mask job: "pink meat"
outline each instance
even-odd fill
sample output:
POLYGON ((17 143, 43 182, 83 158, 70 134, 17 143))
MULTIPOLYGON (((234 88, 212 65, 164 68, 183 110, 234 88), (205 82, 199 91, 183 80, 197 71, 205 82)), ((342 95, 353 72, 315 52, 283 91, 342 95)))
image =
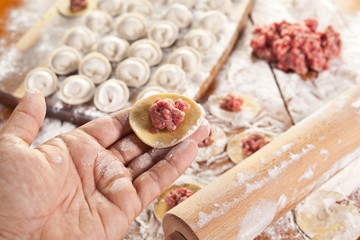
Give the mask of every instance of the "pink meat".
POLYGON ((251 133, 245 138, 241 140, 242 144, 242 151, 243 155, 248 156, 252 155, 254 153, 260 149, 264 146, 270 142, 268 141, 266 141, 264 136, 260 134, 256 133, 251 133))
POLYGON ((220 107, 225 110, 232 111, 240 111, 243 103, 243 99, 241 97, 237 97, 233 94, 232 93, 228 93, 227 96, 222 99, 220 103, 220 107))
POLYGON ((186 188, 178 188, 176 189, 171 191, 167 193, 165 201, 170 208, 172 208, 180 203, 192 195, 194 192, 186 188))
POLYGON ((165 129, 169 131, 173 131, 184 121, 185 115, 185 111, 191 108, 189 104, 181 99, 179 99, 175 102, 171 99, 156 99, 149 109, 149 114, 152 122, 153 128, 153 133, 157 133, 161 130, 165 129))
POLYGON ((271 24, 267 26, 258 26, 254 29, 251 44, 255 55, 262 59, 275 63, 278 68, 287 71, 292 70, 302 75, 306 74, 310 69, 318 72, 328 68, 329 61, 339 55, 341 50, 341 41, 339 33, 335 32, 333 28, 329 26, 322 32, 316 30, 318 24, 315 19, 305 19, 304 25, 297 23, 291 24, 285 21, 271 24))
POLYGON ((70 0, 70 8, 72 12, 76 12, 80 11, 84 9, 88 6, 88 4, 87 0, 70 0))
POLYGON ((212 129, 210 129, 210 132, 208 137, 207 137, 202 141, 198 144, 198 147, 205 147, 211 145, 214 141, 212 138, 212 129))

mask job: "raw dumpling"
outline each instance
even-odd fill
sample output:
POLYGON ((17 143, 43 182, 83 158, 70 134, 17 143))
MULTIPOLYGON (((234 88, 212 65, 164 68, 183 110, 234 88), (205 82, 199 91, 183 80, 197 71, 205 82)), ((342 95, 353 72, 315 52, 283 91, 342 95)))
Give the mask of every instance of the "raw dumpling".
POLYGON ((111 65, 109 61, 106 57, 101 54, 96 52, 92 52, 84 57, 80 64, 79 71, 80 74, 89 77, 95 84, 99 84, 108 79, 112 71, 112 69, 111 65))
POLYGON ((153 84, 158 85, 165 88, 166 89, 170 92, 175 92, 180 93, 184 91, 185 91, 186 75, 183 69, 176 65, 172 64, 165 64, 158 68, 153 77, 152 82, 153 84))
POLYGON ((54 72, 57 74, 62 75, 66 75, 74 72, 78 69, 80 61, 81 61, 81 56, 79 52, 75 49, 67 46, 63 46, 54 50, 50 55, 48 63, 49 68, 54 72))
POLYGON ((113 21, 111 16, 107 13, 103 11, 98 10, 94 10, 94 11, 89 12, 87 16, 85 21, 85 25, 91 30, 96 33, 102 35, 106 34, 112 31, 113 26, 112 25, 113 21))
POLYGON ((185 35, 185 44, 188 46, 192 47, 201 52, 207 52, 211 50, 215 44, 216 43, 216 39, 215 35, 211 32, 206 30, 200 29, 194 29, 190 31, 185 35))
POLYGON ((135 13, 124 13, 116 20, 116 24, 115 29, 119 36, 127 40, 136 40, 146 35, 146 31, 147 27, 146 21, 142 15, 135 13))
POLYGON ((158 65, 161 61, 163 56, 162 51, 160 47, 155 41, 148 39, 143 39, 135 42, 131 45, 128 52, 128 56, 131 57, 135 57, 140 58, 144 60, 151 66, 158 65))
POLYGON ((166 48, 171 46, 177 39, 179 33, 179 29, 177 25, 171 21, 165 20, 161 21, 159 21, 153 24, 150 28, 148 33, 148 37, 158 43, 161 48, 166 48))
POLYGON ((104 55, 109 61, 114 62, 119 62, 126 57, 128 48, 129 48, 129 44, 126 40, 119 38, 115 36, 106 36, 100 40, 97 46, 97 51, 104 55))
POLYGON ((153 11, 153 7, 151 2, 147 0, 130 0, 128 4, 126 10, 128 12, 132 12, 147 16, 151 16, 151 15, 153 11))
POLYGON ((169 59, 169 63, 177 65, 183 69, 186 73, 190 74, 195 72, 200 68, 201 64, 201 59, 200 55, 194 48, 190 47, 181 47, 176 50, 170 55, 169 59))
POLYGON ((168 8, 163 17, 164 19, 169 20, 173 22, 180 28, 185 28, 189 26, 192 22, 193 18, 192 12, 185 6, 181 4, 173 4, 168 8))
POLYGON ((90 51, 95 43, 95 38, 94 34, 91 30, 86 27, 82 26, 81 26, 70 29, 65 36, 64 40, 64 44, 74 48, 80 52, 82 53, 86 53, 90 51))
POLYGON ((88 101, 93 97, 95 89, 95 85, 94 84, 88 77, 80 75, 74 75, 67 78, 61 83, 60 88, 59 96, 62 101, 68 104, 72 105, 76 105, 84 103, 88 101))
POLYGON ((141 91, 141 92, 136 95, 136 99, 138 102, 138 100, 157 94, 164 93, 168 92, 163 88, 158 86, 149 86, 145 88, 141 91))
POLYGON ((34 69, 27 74, 25 78, 25 85, 26 89, 29 89, 34 88, 40 90, 45 97, 49 96, 50 95, 56 91, 57 87, 58 79, 56 75, 53 72, 46 68, 39 67, 34 69))
POLYGON ((123 81, 130 87, 139 87, 144 85, 148 80, 150 76, 150 68, 147 62, 140 58, 136 58, 132 57, 126 59, 120 63, 116 69, 116 73, 117 79, 119 79, 123 81))
POLYGON ((184 96, 177 94, 166 93, 164 94, 151 95, 138 101, 133 107, 130 113, 129 119, 130 125, 134 132, 139 138, 142 141, 146 144, 154 148, 163 148, 173 146, 190 136, 193 133, 200 127, 204 114, 203 108, 193 100, 184 96), (174 131, 162 130, 156 133, 153 132, 153 127, 149 111, 150 106, 158 99, 162 100, 169 99, 176 101, 180 99, 188 103, 191 106, 185 110, 185 118, 177 127, 174 131))
POLYGON ((113 112, 122 109, 128 102, 130 94, 129 95, 129 90, 126 84, 122 81, 115 79, 111 79, 104 82, 99 86, 97 87, 94 98, 94 103, 97 108, 98 109, 104 112, 113 112))
POLYGON ((205 0, 205 1, 201 3, 204 5, 204 9, 207 10, 218 10, 224 12, 229 12, 231 9, 231 0, 205 0))
POLYGON ((124 2, 124 0, 99 0, 98 4, 97 5, 98 9, 106 12, 112 16, 117 16, 121 14, 124 2))
POLYGON ((219 33, 223 28, 224 30, 226 23, 227 25, 227 17, 222 12, 215 10, 213 10, 206 13, 205 14, 199 21, 199 27, 203 28, 214 33, 215 34, 219 33))
POLYGON ((168 4, 172 4, 177 3, 182 4, 189 8, 189 9, 195 7, 195 6, 198 2, 198 0, 168 0, 168 4))

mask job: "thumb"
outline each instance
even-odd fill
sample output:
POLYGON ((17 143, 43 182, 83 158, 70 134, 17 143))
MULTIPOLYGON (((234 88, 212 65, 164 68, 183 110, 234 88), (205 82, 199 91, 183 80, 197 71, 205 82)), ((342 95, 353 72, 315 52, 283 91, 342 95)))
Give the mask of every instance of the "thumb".
POLYGON ((14 110, 9 119, 1 131, 1 135, 2 134, 13 136, 22 139, 26 144, 30 145, 36 137, 45 117, 46 110, 46 106, 44 98, 42 94, 39 90, 35 89, 29 89, 18 105, 14 110))

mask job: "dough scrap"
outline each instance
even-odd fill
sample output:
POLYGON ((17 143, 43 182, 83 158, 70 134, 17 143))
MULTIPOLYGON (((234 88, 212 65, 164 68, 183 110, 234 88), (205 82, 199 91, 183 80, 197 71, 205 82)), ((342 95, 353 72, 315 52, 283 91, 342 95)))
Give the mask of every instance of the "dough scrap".
MULTIPOLYGON (((251 133, 256 133, 258 132, 243 132, 241 133, 236 135, 231 139, 227 145, 227 153, 231 161, 237 164, 246 159, 247 157, 242 152, 242 144, 241 140, 245 138, 251 133)), ((264 136, 266 141, 272 141, 272 139, 270 136, 260 133, 258 134, 260 134, 264 136)))
POLYGON ((301 203, 295 208, 295 213, 296 223, 305 234, 312 239, 322 240, 335 239, 341 240, 344 239, 357 239, 360 234, 360 214, 356 207, 351 204, 347 205, 338 203, 345 199, 345 196, 337 192, 323 190, 319 190, 310 195, 301 203))
POLYGON ((198 129, 201 123, 204 116, 204 111, 202 107, 194 101, 184 96, 177 94, 166 93, 164 94, 159 94, 150 96, 142 99, 135 103, 131 111, 129 119, 131 127, 137 136, 146 144, 154 148, 163 148, 173 146, 180 142, 188 137, 198 129), (156 99, 160 99, 171 99, 175 101, 180 98, 190 104, 190 109, 185 110, 185 118, 183 122, 179 125, 175 131, 171 132, 164 130, 160 130, 157 134, 152 133, 152 128, 153 128, 150 116, 149 115, 149 109, 156 99))
POLYGON ((165 200, 168 193, 169 192, 178 188, 186 188, 194 192, 194 193, 200 190, 201 188, 200 186, 195 184, 189 183, 183 183, 185 184, 174 185, 169 188, 164 192, 161 194, 156 203, 154 207, 154 213, 158 220, 161 222, 164 216, 170 209, 165 200))
POLYGON ((40 67, 32 70, 26 75, 25 80, 25 88, 28 89, 34 88, 40 90, 44 96, 45 97, 46 97, 54 93, 57 89, 58 79, 54 72, 53 72, 47 68, 40 67))

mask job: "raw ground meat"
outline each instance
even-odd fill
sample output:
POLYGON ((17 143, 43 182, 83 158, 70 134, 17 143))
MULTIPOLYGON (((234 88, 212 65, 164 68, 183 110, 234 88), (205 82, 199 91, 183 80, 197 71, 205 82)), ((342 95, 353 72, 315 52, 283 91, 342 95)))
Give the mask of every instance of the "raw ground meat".
POLYGON ((205 147, 211 145, 214 141, 212 138, 212 129, 210 129, 209 136, 207 137, 202 141, 198 144, 198 147, 205 147))
POLYGON ((88 4, 87 0, 71 0, 70 3, 70 8, 72 12, 76 12, 80 11, 84 9, 88 6, 88 4))
POLYGON ((175 102, 171 99, 156 99, 149 109, 149 113, 152 123, 153 127, 152 132, 157 133, 161 130, 166 129, 169 131, 173 131, 184 121, 185 115, 185 111, 191 108, 189 104, 181 99, 176 100, 175 102))
POLYGON ((166 199, 165 200, 169 207, 172 208, 180 203, 192 195, 194 192, 186 188, 178 188, 174 190, 172 190, 166 195, 166 199))
POLYGON ((251 133, 245 138, 241 140, 242 144, 242 151, 243 155, 248 156, 252 155, 254 153, 260 149, 264 146, 270 142, 268 141, 266 141, 264 136, 260 134, 256 133, 251 133))
POLYGON ((340 34, 336 32, 330 25, 323 31, 316 31, 318 23, 315 19, 306 19, 303 25, 299 23, 292 24, 285 21, 279 23, 275 23, 265 26, 257 26, 254 30, 251 45, 256 56, 267 61, 276 63, 278 68, 287 71, 292 70, 304 76, 310 69, 318 72, 328 68, 329 61, 339 55, 341 50, 341 43, 340 34))
POLYGON ((220 107, 225 110, 232 111, 240 111, 243 103, 243 99, 241 97, 237 97, 233 94, 232 93, 228 93, 227 96, 222 99, 220 103, 220 107))

